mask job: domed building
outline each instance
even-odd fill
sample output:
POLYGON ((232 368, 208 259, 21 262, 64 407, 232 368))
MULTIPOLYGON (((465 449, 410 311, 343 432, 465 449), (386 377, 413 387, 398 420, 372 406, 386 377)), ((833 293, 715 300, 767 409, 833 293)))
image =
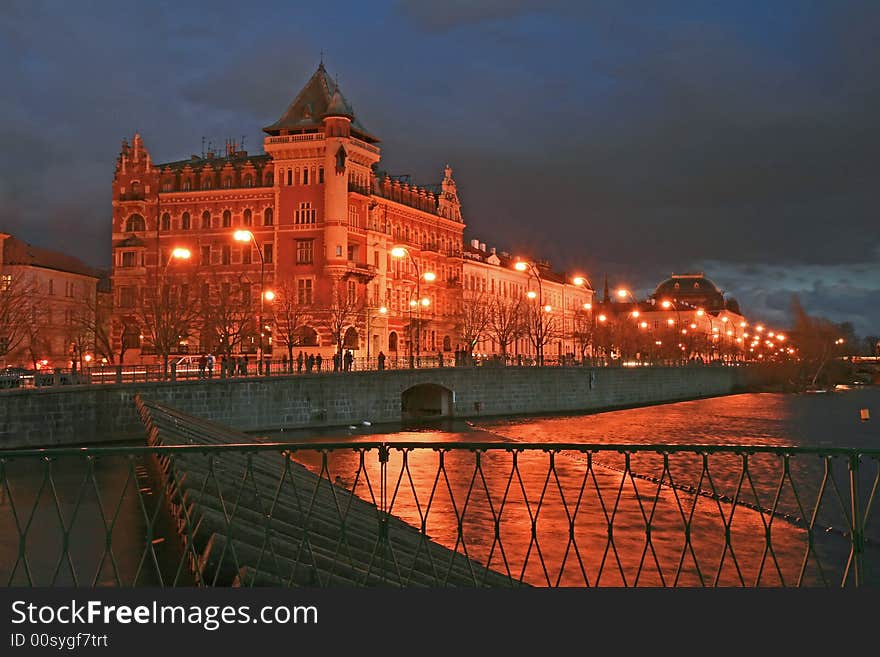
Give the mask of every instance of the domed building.
POLYGON ((708 278, 701 272, 693 273, 673 274, 657 286, 653 294, 648 297, 656 304, 666 300, 686 308, 701 308, 708 312, 717 312, 725 309, 725 302, 723 292, 708 278))

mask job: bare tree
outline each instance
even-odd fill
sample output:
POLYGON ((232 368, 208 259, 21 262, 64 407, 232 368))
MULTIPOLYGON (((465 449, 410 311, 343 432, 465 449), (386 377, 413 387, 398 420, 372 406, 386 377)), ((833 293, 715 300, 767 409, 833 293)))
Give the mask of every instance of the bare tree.
POLYGON ((289 283, 285 282, 280 287, 272 304, 272 316, 275 329, 275 340, 286 348, 288 357, 288 367, 292 367, 294 347, 298 346, 303 344, 303 332, 311 320, 309 308, 298 303, 296 291, 289 283))
POLYGON ((0 358, 6 359, 6 354, 14 354, 30 336, 30 328, 32 316, 35 311, 34 298, 36 291, 36 282, 31 276, 8 269, 0 269, 0 358))
POLYGON ((460 300, 456 320, 457 330, 461 341, 466 347, 468 353, 472 353, 476 346, 486 335, 491 320, 490 300, 487 294, 481 291, 466 291, 460 300))
POLYGON ((167 377, 170 354, 174 352, 181 342, 192 336, 201 316, 202 301, 194 291, 193 278, 189 277, 164 277, 160 285, 148 287, 144 289, 140 304, 136 309, 136 316, 144 336, 161 359, 163 367, 163 375, 167 377))
POLYGON ((214 277, 209 284, 209 289, 216 290, 216 294, 203 295, 200 304, 202 309, 201 316, 202 339, 209 335, 213 345, 220 354, 230 355, 238 347, 246 343, 248 338, 259 339, 262 327, 256 326, 254 304, 250 295, 251 284, 243 277, 232 279, 222 279, 214 277))
POLYGON ((86 334, 89 349, 93 351, 96 358, 106 358, 108 363, 114 363, 114 356, 112 346, 110 314, 111 316, 111 307, 100 299, 98 295, 86 295, 72 312, 71 322, 72 326, 70 333, 86 334))
POLYGON ((573 318, 573 337, 578 348, 581 359, 585 358, 588 348, 592 345, 595 332, 595 318, 593 312, 578 308, 575 312, 573 318))
POLYGON ((552 341, 558 332, 556 317, 539 304, 533 300, 524 304, 522 312, 524 331, 535 349, 538 365, 544 365, 544 347, 552 341))
POLYGON ((506 357, 508 353, 508 348, 521 334, 523 327, 523 303, 521 299, 508 299, 496 297, 488 307, 489 320, 487 330, 488 334, 499 346, 502 356, 506 357))
POLYGON ((795 340, 798 346, 798 354, 805 369, 801 376, 809 381, 809 386, 815 386, 822 376, 825 369, 832 358, 840 353, 844 341, 841 337, 841 328, 825 318, 809 316, 801 304, 799 298, 795 295, 792 300, 791 310, 794 320, 794 324, 790 334, 795 340))
MULTIPOLYGON (((331 299, 329 304, 318 311, 322 325, 327 328, 337 349, 337 357, 341 359, 345 331, 354 323, 362 312, 362 304, 355 294, 353 298, 344 287, 345 281, 340 281, 331 288, 331 299)), ((341 360, 336 367, 341 366, 341 360)))

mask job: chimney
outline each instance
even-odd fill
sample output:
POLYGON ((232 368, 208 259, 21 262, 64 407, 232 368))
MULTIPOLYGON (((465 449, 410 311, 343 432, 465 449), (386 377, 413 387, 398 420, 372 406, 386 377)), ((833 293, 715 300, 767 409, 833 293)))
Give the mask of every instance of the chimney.
POLYGON ((480 243, 480 250, 484 252, 486 251, 486 244, 484 243, 480 243))
POLYGON ((497 248, 493 247, 491 249, 491 254, 494 255, 496 254, 496 249, 497 248))
POLYGON ((479 250, 480 246, 479 240, 475 239, 472 239, 470 243, 471 247, 475 249, 479 250))

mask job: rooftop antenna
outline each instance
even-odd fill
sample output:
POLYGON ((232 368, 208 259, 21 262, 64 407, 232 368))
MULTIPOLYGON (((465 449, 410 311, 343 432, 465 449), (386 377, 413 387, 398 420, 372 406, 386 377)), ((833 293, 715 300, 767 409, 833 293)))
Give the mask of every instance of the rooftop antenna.
POLYGON ((201 154, 201 158, 204 159, 205 157, 205 149, 206 137, 202 135, 201 143, 202 141, 201 154))
POLYGON ((240 148, 243 152, 246 150, 245 147, 246 136, 245 135, 241 135, 241 144, 240 148))

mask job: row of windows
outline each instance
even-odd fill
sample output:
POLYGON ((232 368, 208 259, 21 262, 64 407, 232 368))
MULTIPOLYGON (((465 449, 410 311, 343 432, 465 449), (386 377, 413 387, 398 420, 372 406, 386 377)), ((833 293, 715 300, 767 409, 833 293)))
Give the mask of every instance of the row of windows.
POLYGON ((280 181, 288 186, 316 184, 324 184, 324 166, 317 167, 313 166, 311 167, 295 167, 282 170, 280 174, 280 181))
MULTIPOLYGON (((215 188, 214 175, 199 181, 195 176, 186 178, 180 183, 180 191, 210 190, 215 188)), ((254 186, 258 181, 258 177, 248 173, 241 178, 241 187, 250 188, 254 186)), ((220 181, 220 187, 226 189, 232 188, 237 186, 233 177, 226 175, 220 181)), ((161 190, 166 193, 175 191, 175 182, 167 179, 162 182, 161 190)), ((270 172, 264 176, 264 186, 272 186, 274 183, 274 175, 270 172)))
MULTIPOLYGON (((220 228, 231 228, 233 224, 232 212, 228 209, 223 211, 216 222, 210 211, 204 211, 201 216, 200 227, 203 229, 220 228)), ((131 215, 126 222, 126 232, 134 232, 146 230, 144 219, 139 215, 131 215)), ((274 213, 272 207, 266 207, 262 214, 262 226, 270 226, 274 224, 274 213)), ((254 225, 253 211, 249 208, 243 211, 241 218, 241 226, 250 227, 254 225)), ((165 231, 172 230, 172 218, 170 213, 164 212, 160 219, 160 230, 165 231)), ((184 212, 180 219, 180 229, 187 230, 192 228, 192 217, 189 212, 184 212)))

